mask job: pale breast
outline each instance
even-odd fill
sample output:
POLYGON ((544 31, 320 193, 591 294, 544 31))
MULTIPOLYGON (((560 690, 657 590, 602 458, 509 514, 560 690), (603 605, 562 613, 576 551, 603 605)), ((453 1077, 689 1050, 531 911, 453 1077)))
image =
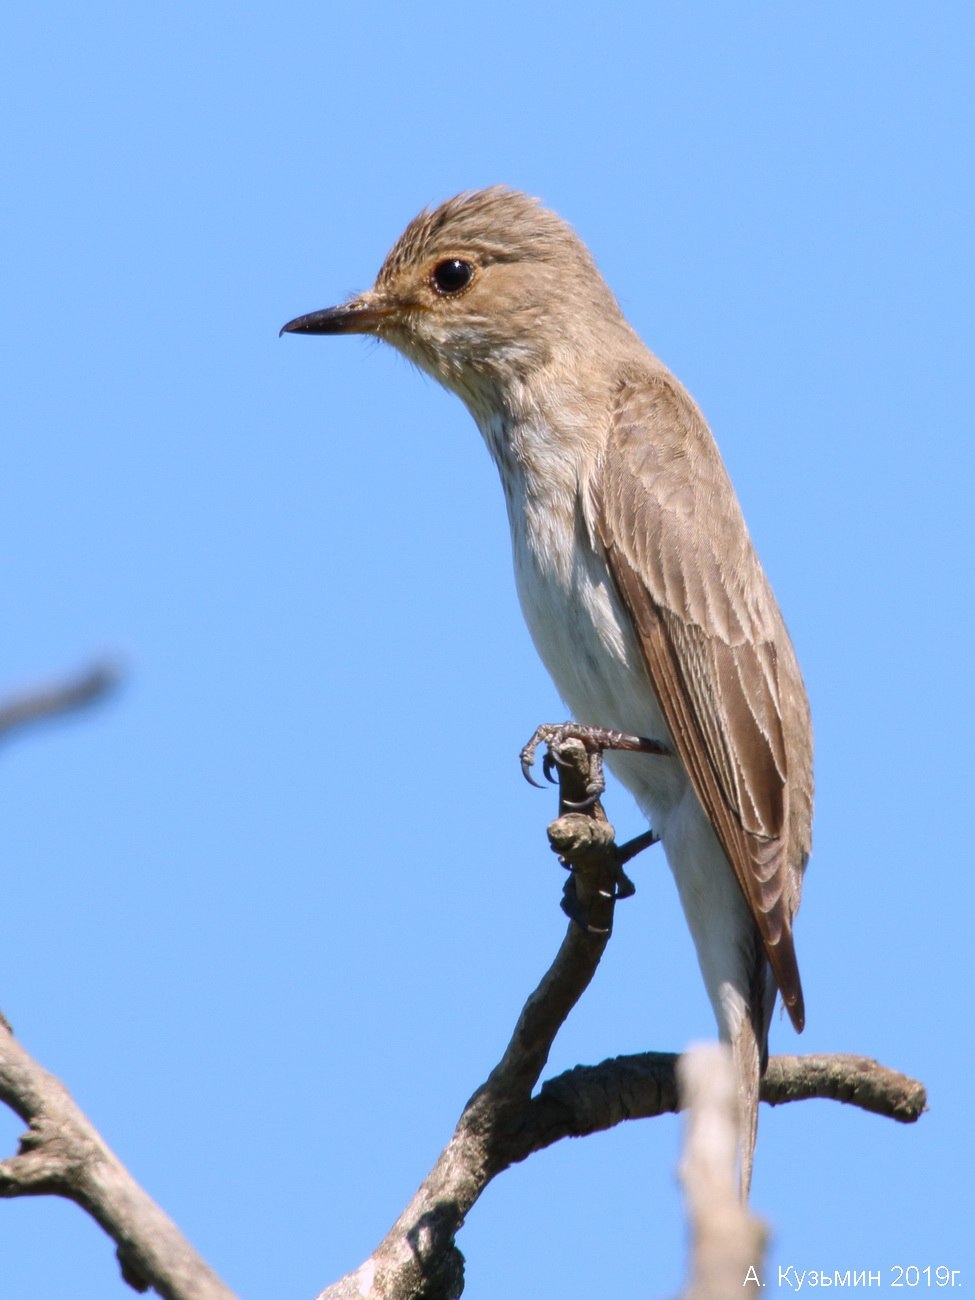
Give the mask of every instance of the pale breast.
MULTIPOLYGON (((547 492, 537 482, 529 481, 509 462, 501 470, 511 530, 516 585, 525 620, 537 650, 574 720, 671 743, 671 738, 645 668, 634 629, 618 597, 606 562, 585 523, 578 489, 568 492, 553 483, 547 492)), ((687 777, 678 760, 637 754, 610 756, 607 761, 657 825, 687 790, 687 777)))

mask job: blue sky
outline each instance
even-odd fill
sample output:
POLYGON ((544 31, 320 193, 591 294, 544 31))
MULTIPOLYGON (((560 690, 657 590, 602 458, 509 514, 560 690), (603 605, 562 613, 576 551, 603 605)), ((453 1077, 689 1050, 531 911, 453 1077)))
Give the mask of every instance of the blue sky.
MULTIPOLYGON (((537 723, 564 712, 521 626, 497 477, 463 408, 390 352, 356 339, 277 339, 282 322, 369 284, 392 240, 418 208, 465 188, 504 181, 543 197, 585 237, 636 329, 692 390, 712 424, 799 649, 818 735, 816 840, 797 937, 809 1018, 801 1040, 777 1017, 772 1051, 860 1051, 926 1080, 931 1112, 911 1129, 822 1102, 762 1114, 753 1202, 773 1226, 772 1264, 825 1270, 935 1264, 971 1271, 970 941, 971 521, 972 10, 961 5, 540 6, 123 5, 84 5, 37 4, 8 15, 0 65, 4 120, 2 582, 1 689, 11 690, 110 653, 126 665, 125 685, 108 705, 7 746, 0 834, 5 872, 0 1004, 26 1046, 65 1082, 123 1160, 245 1300, 308 1296, 367 1256, 426 1172, 560 940, 562 876, 544 842, 555 801, 521 781, 516 752, 537 723)), ((673 1294, 683 1274, 683 1222, 674 1179, 680 1126, 670 1117, 556 1147, 499 1178, 464 1227, 468 1300, 507 1294, 633 1300, 673 1294)), ((714 1029, 664 859, 648 854, 594 985, 557 1040, 550 1072, 622 1052, 679 1048, 714 1029)), ((75 1207, 43 1200, 0 1205, 3 1294, 14 1300, 124 1296, 108 1241, 75 1207)), ((621 836, 641 828, 628 794, 614 786, 606 804, 621 836)), ((0 1150, 12 1152, 20 1124, 2 1115, 0 1150)))

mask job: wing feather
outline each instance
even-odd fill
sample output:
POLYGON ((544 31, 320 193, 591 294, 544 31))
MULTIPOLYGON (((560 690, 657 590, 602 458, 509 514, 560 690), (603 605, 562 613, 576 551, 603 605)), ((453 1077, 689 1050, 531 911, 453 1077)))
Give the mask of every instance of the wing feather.
POLYGON ((750 541, 740 509, 711 435, 693 402, 669 375, 646 373, 623 381, 595 491, 596 526, 620 595, 635 622, 647 668, 680 757, 747 900, 784 1001, 797 1030, 804 1024, 803 996, 792 936, 792 921, 809 846, 811 809, 811 751, 804 689, 786 628, 750 541))

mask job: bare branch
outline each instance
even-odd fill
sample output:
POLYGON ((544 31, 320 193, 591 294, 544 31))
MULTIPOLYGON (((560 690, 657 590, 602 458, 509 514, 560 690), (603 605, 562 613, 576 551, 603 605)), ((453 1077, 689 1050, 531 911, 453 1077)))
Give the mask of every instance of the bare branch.
MULTIPOLYGON (((453 1135, 424 1182, 376 1251, 360 1268, 324 1289, 319 1300, 455 1300, 462 1293, 464 1262, 454 1240, 466 1216, 490 1180, 512 1164, 562 1138, 608 1129, 624 1120, 658 1115, 678 1110, 678 1057, 671 1053, 644 1053, 570 1070, 548 1081, 532 1096, 558 1030, 592 978, 611 933, 616 899, 632 889, 622 870, 634 848, 615 846, 612 830, 598 801, 585 815, 570 805, 584 799, 589 779, 589 759, 580 743, 570 740, 559 750, 560 816, 548 829, 552 846, 572 873, 563 905, 573 919, 553 963, 527 1001, 500 1062, 466 1105, 453 1135)), ((152 1287, 166 1300, 234 1300, 231 1292, 186 1242, 173 1223, 132 1179, 57 1079, 45 1072, 17 1043, 0 1015, 0 1097, 29 1125, 17 1155, 0 1162, 0 1198, 51 1193, 71 1199, 91 1214, 117 1244, 123 1276, 137 1291, 152 1287)), ((925 1090, 917 1082, 859 1056, 775 1057, 763 1084, 762 1097, 771 1104, 826 1096, 908 1123, 925 1110, 925 1090)), ((36 695, 0 712, 0 729, 72 707, 106 690, 111 683, 97 670, 71 687, 36 695)), ((701 1300, 711 1293, 691 1292, 701 1300)))
POLYGON ((549 829, 562 859, 574 869, 577 905, 589 911, 599 926, 591 933, 572 923, 549 970, 526 1003, 501 1061, 466 1106, 454 1134, 426 1179, 372 1257, 359 1270, 324 1289, 320 1300, 343 1300, 346 1295, 445 1300, 460 1295, 463 1288, 463 1259, 453 1241, 471 1207, 492 1178, 515 1159, 507 1148, 528 1116, 532 1090, 543 1069, 556 1033, 592 978, 608 940, 613 910, 612 883, 617 874, 612 830, 598 804, 586 818, 566 812, 566 800, 583 800, 588 778, 588 757, 579 742, 571 742, 560 770, 560 811, 565 815, 549 829))
POLYGON ((869 1058, 853 1054, 831 1054, 802 1056, 780 1056, 771 1059, 761 1090, 761 1098, 773 1106, 793 1101, 823 1098, 854 1105, 861 1109, 904 1123, 915 1123, 926 1110, 927 1097, 924 1085, 910 1077, 890 1069, 869 1058))
POLYGON ((117 1244, 123 1278, 139 1292, 153 1287, 164 1300, 234 1300, 233 1294, 196 1253, 169 1218, 135 1182, 78 1107, 62 1084, 45 1070, 17 1043, 5 1022, 0 1023, 0 1096, 29 1126, 21 1140, 18 1154, 0 1162, 0 1197, 52 1194, 71 1199, 88 1212, 117 1244))
MULTIPOLYGON (((677 1071, 679 1057, 672 1053, 648 1052, 609 1059, 595 1066, 578 1066, 545 1082, 529 1108, 530 1115, 518 1135, 525 1148, 518 1160, 563 1138, 580 1136, 610 1128, 624 1120, 650 1118, 679 1110, 677 1071)), ((868 1058, 852 1054, 771 1057, 761 1088, 761 1098, 772 1106, 818 1098, 839 1101, 902 1123, 915 1123, 926 1109, 926 1093, 922 1083, 868 1058)))
POLYGON ((739 1141, 739 1106, 730 1049, 717 1043, 693 1047, 679 1061, 677 1070, 681 1104, 687 1111, 684 1148, 680 1165, 690 1231, 690 1277, 684 1300, 722 1300, 741 1294, 747 1280, 759 1288, 767 1235, 764 1225, 740 1200, 736 1190, 736 1171, 739 1141))
POLYGON ((94 665, 72 678, 23 691, 0 705, 0 738, 4 738, 11 732, 20 727, 75 711, 105 697, 116 687, 120 679, 119 667, 109 662, 102 662, 94 665))
MULTIPOLYGON (((587 925, 571 923, 554 962, 526 1003, 502 1059, 465 1107, 454 1133, 426 1179, 373 1255, 357 1270, 325 1288, 318 1300, 456 1300, 463 1290, 463 1258, 455 1244, 455 1236, 486 1184, 504 1169, 560 1139, 610 1128, 624 1120, 654 1116, 679 1110, 676 1054, 650 1053, 616 1058, 593 1067, 577 1067, 545 1082, 536 1097, 531 1095, 545 1064, 556 1033, 590 981, 609 938, 622 864, 629 854, 615 845, 612 831, 598 802, 585 816, 568 808, 567 801, 580 801, 588 780, 588 760, 581 745, 569 741, 559 753, 560 818, 548 828, 552 846, 572 871, 571 913, 587 925)), ((786 1057, 773 1060, 761 1095, 772 1104, 814 1097, 831 1097, 908 1122, 924 1110, 923 1086, 862 1057, 786 1057)))

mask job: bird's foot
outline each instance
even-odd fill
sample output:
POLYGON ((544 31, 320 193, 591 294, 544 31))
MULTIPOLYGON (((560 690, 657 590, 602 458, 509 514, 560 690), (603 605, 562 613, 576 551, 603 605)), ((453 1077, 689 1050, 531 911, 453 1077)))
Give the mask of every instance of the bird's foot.
POLYGON ((591 756, 590 771, 584 799, 577 802, 564 801, 566 807, 582 811, 592 807, 605 789, 602 755, 605 750, 626 751, 668 756, 673 754, 672 748, 661 742, 609 729, 569 722, 561 724, 541 724, 521 751, 520 758, 523 775, 530 784, 543 788, 532 776, 532 769, 539 744, 545 743, 546 751, 542 761, 542 770, 547 780, 555 784, 555 769, 559 762, 558 747, 570 738, 580 741, 591 756))
POLYGON ((590 934, 610 933, 615 902, 633 896, 635 886, 623 868, 637 853, 659 841, 655 832, 649 829, 623 845, 616 846, 613 831, 597 801, 605 789, 601 754, 607 749, 662 755, 672 755, 672 750, 660 742, 604 728, 569 723, 541 725, 521 752, 522 772, 531 784, 538 785, 531 773, 538 745, 547 746, 542 765, 546 779, 560 784, 560 817, 548 827, 551 846, 558 854, 561 865, 571 873, 563 892, 562 909, 575 924, 590 934))
POLYGON ((651 828, 623 845, 613 847, 611 876, 596 886, 597 899, 585 904, 580 896, 575 866, 561 856, 560 863, 571 873, 564 886, 561 908, 570 919, 588 933, 610 933, 612 912, 608 913, 609 925, 600 925, 595 922, 594 911, 601 913, 605 912, 605 904, 598 903, 599 899, 615 902, 634 896, 637 888, 624 869, 625 864, 640 852, 658 842, 660 837, 651 828))

